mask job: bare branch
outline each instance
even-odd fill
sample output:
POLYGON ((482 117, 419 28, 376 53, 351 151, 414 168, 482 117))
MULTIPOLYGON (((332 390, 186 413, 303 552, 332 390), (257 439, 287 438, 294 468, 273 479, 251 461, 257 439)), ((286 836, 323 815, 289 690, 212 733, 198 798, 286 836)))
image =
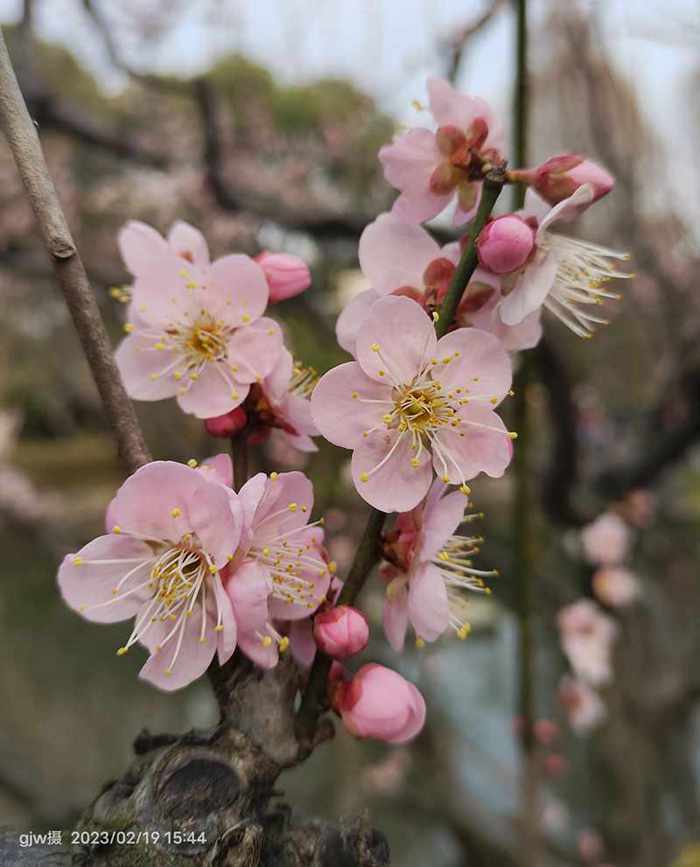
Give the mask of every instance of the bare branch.
POLYGON ((453 84, 457 79, 464 52, 470 40, 490 23, 503 4, 503 0, 492 0, 479 16, 465 25, 455 35, 443 41, 450 54, 446 77, 453 84))
POLYGON ((127 470, 131 473, 150 459, 133 407, 126 393, 113 357, 111 346, 82 262, 71 235, 46 165, 37 133, 22 96, 3 37, 0 32, 0 119, 49 255, 103 403, 108 421, 115 435, 121 460, 127 470))

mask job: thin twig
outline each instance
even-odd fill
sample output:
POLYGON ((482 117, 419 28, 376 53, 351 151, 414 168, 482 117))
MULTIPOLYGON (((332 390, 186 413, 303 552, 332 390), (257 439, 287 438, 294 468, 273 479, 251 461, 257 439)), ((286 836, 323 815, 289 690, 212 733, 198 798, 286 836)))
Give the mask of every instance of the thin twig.
POLYGON ((128 472, 133 472, 150 459, 134 409, 122 384, 102 318, 83 265, 71 235, 46 165, 37 133, 28 112, 16 78, 3 36, 0 31, 0 119, 49 255, 103 403, 108 422, 115 436, 121 461, 128 472))

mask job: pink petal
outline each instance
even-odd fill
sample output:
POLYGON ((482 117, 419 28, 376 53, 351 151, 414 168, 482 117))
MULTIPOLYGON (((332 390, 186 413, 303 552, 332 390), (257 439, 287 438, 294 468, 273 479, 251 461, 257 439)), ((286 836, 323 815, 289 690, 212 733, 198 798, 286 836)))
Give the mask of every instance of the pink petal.
POLYGON ((336 335, 339 345, 350 354, 355 355, 355 343, 358 331, 369 318, 372 306, 378 300, 379 296, 375 290, 371 289, 359 293, 346 305, 336 321, 336 335))
POLYGON ((295 621, 290 624, 289 628, 290 650, 297 664, 306 669, 310 668, 316 655, 316 643, 313 636, 312 621, 310 617, 309 619, 295 621))
POLYGON ((572 195, 555 205, 542 220, 538 229, 538 237, 547 230, 549 226, 558 221, 565 222, 570 222, 579 216, 594 201, 594 192, 591 184, 584 184, 578 187, 572 195))
POLYGON ((265 492, 268 482, 268 477, 263 473, 257 473, 242 486, 238 494, 238 498, 241 506, 243 522, 243 526, 239 549, 246 554, 252 542, 254 527, 255 512, 265 492))
POLYGON ((145 564, 153 561, 153 551, 146 543, 125 536, 105 535, 97 538, 86 545, 78 552, 65 557, 58 571, 58 584, 65 602, 88 620, 101 623, 115 622, 129 618, 137 614, 151 594, 147 587, 127 596, 123 595, 150 579, 150 569, 145 566, 139 568, 139 560, 145 564), (121 579, 134 570, 134 574, 122 586, 117 597, 113 592, 121 579), (126 561, 122 563, 101 564, 89 562, 96 560, 126 561))
POLYGON ((472 479, 482 471, 493 478, 502 476, 512 457, 512 445, 505 426, 499 416, 489 408, 475 404, 471 404, 461 408, 459 414, 461 423, 457 429, 444 428, 436 435, 440 451, 443 455, 450 457, 445 466, 434 449, 433 462, 436 473, 441 478, 446 474, 450 484, 460 484, 462 481, 472 479))
POLYGON ((211 585, 214 595, 216 604, 211 606, 213 623, 216 623, 216 612, 220 612, 223 629, 218 633, 217 646, 219 664, 224 665, 233 654, 237 643, 237 625, 231 600, 224 590, 219 575, 213 575, 211 585))
POLYGON ((360 239, 359 248, 359 262, 364 275, 371 283, 374 290, 380 295, 384 295, 406 286, 423 289, 423 275, 429 263, 440 256, 440 248, 436 241, 421 227, 410 225, 392 214, 382 214, 365 228, 360 239))
POLYGON ((500 318, 507 325, 513 326, 520 323, 539 308, 543 303, 553 286, 559 264, 556 256, 539 250, 529 265, 525 268, 512 291, 501 301, 499 309, 500 318))
POLYGON ((244 401, 249 391, 249 385, 238 381, 232 381, 232 375, 224 363, 216 361, 207 364, 195 381, 191 382, 187 388, 181 388, 177 396, 177 402, 183 411, 202 419, 212 418, 226 414, 244 401))
POLYGON ((404 582, 396 583, 396 579, 390 586, 391 590, 387 589, 383 609, 383 626, 386 637, 394 651, 399 652, 403 651, 408 623, 408 592, 404 582))
MULTIPOLYGON (((467 501, 464 495, 457 491, 441 497, 425 508, 420 543, 419 547, 415 554, 415 559, 419 562, 432 560, 444 546, 449 538, 454 534, 464 519, 464 512, 467 501)), ((433 485, 438 485, 445 491, 445 486, 440 480, 436 480, 433 485)))
POLYGON ((197 471, 176 462, 157 461, 145 465, 124 482, 108 508, 108 528, 118 524, 125 533, 131 532, 146 537, 177 543, 187 531, 196 534, 204 549, 218 566, 223 566, 237 547, 241 529, 240 506, 229 497, 229 493, 219 482, 209 482, 197 471))
POLYGON ((375 381, 392 385, 408 383, 424 368, 435 352, 437 341, 431 319, 417 303, 405 297, 387 296, 379 300, 372 308, 372 315, 358 333, 356 344, 357 359, 364 372, 375 381))
POLYGON ((118 245, 123 260, 130 273, 136 277, 142 273, 146 273, 151 269, 154 259, 169 255, 168 245, 160 234, 150 226, 140 221, 129 221, 120 231, 118 235, 118 245))
POLYGON ((408 223, 422 223, 430 220, 442 213, 453 197, 453 193, 442 195, 435 195, 427 186, 424 190, 413 192, 405 192, 398 196, 392 207, 392 214, 408 223))
POLYGON ((408 435, 401 437, 397 445, 398 434, 394 431, 387 432, 375 431, 361 441, 353 453, 352 464, 353 481, 360 496, 377 509, 386 512, 405 512, 417 505, 427 492, 432 478, 432 471, 428 453, 425 449, 420 458, 420 464, 417 468, 410 464, 416 453, 411 448, 411 439, 408 435), (381 464, 381 469, 375 469, 381 464))
POLYGON ((303 527, 310 519, 313 506, 313 487, 309 479, 299 471, 278 474, 274 479, 268 479, 263 496, 258 503, 253 520, 253 541, 258 548, 277 537, 303 527))
POLYGON ((248 384, 258 381, 271 373, 278 361, 283 345, 281 329, 275 321, 266 317, 257 320, 253 324, 236 329, 228 344, 228 361, 233 371, 233 377, 239 382, 248 384))
POLYGON ((162 329, 168 329, 173 323, 181 324, 189 320, 193 322, 201 307, 197 292, 190 284, 196 282, 191 265, 169 252, 152 261, 148 269, 137 276, 132 288, 132 304, 130 309, 136 312, 141 320, 162 329))
POLYGON ((448 628, 450 620, 449 606, 446 588, 438 567, 429 563, 423 565, 411 574, 409 581, 408 606, 409 617, 417 636, 427 641, 433 641, 437 638, 448 628))
POLYGON ((269 291, 267 281, 261 267, 248 256, 237 254, 232 254, 216 260, 210 267, 207 274, 205 307, 231 326, 239 326, 247 324, 259 318, 267 307, 269 291))
POLYGON ((256 562, 246 561, 237 569, 226 585, 225 589, 231 601, 238 626, 238 644, 241 649, 250 659, 263 668, 272 668, 278 663, 278 646, 273 642, 266 647, 260 636, 266 636, 269 622, 268 598, 270 591, 270 584, 261 568, 256 562))
POLYGON ((390 383, 381 385, 366 376, 357 362, 348 362, 334 368, 323 376, 317 384, 311 396, 311 410, 314 422, 323 436, 334 444, 344 448, 353 448, 362 440, 364 432, 381 423, 381 416, 392 407, 390 383))
POLYGON ((448 364, 441 364, 433 369, 432 376, 443 384, 447 390, 463 387, 465 399, 475 394, 475 399, 487 400, 496 399, 499 403, 508 392, 512 383, 512 364, 510 358, 498 338, 493 335, 475 328, 456 330, 441 338, 437 345, 436 356, 440 361, 447 358, 451 358, 448 364))
POLYGON ((434 133, 429 130, 421 128, 412 128, 405 133, 396 137, 391 144, 383 146, 379 152, 379 158, 382 164, 387 182, 400 191, 415 194, 421 194, 429 189, 430 178, 434 169, 441 160, 434 133))
POLYGON ((280 402, 287 395, 294 364, 292 354, 283 346, 281 346, 277 360, 271 371, 267 374, 263 385, 265 392, 274 403, 280 402))
POLYGON ((412 707, 412 711, 404 727, 396 734, 388 740, 388 742, 398 744, 406 743, 416 737, 420 732, 424 726, 426 714, 426 707, 424 698, 417 688, 412 684, 407 681, 407 686, 412 696, 413 702, 412 707))
POLYGON ((199 471, 204 473, 205 477, 210 480, 216 480, 228 488, 231 488, 233 484, 233 469, 231 457, 224 452, 202 462, 199 471))
POLYGON ((116 350, 115 359, 125 388, 130 397, 137 400, 151 401, 172 397, 177 393, 179 385, 172 376, 176 368, 172 365, 176 358, 174 353, 167 351, 160 351, 153 348, 154 341, 134 334, 125 338, 116 350))
POLYGON ((171 228, 168 235, 168 242, 173 253, 178 256, 200 267, 205 267, 209 265, 210 261, 208 246, 203 234, 197 229, 184 221, 176 221, 171 228))
POLYGON ((430 107, 431 112, 438 126, 452 125, 463 131, 467 131, 474 120, 479 117, 485 120, 489 128, 489 135, 485 143, 493 147, 499 147, 501 143, 502 133, 500 125, 496 123, 491 107, 481 98, 462 93, 453 88, 446 80, 431 76, 428 81, 428 88, 430 107))
POLYGON ((217 642, 212 628, 208 628, 205 635, 206 641, 200 641, 201 621, 201 612, 195 609, 192 617, 185 618, 184 634, 175 664, 172 662, 177 646, 178 634, 174 635, 165 646, 151 654, 139 673, 139 677, 149 682, 161 690, 169 692, 182 688, 197 679, 205 673, 215 654, 217 642), (172 666, 172 672, 168 675, 167 670, 172 666))

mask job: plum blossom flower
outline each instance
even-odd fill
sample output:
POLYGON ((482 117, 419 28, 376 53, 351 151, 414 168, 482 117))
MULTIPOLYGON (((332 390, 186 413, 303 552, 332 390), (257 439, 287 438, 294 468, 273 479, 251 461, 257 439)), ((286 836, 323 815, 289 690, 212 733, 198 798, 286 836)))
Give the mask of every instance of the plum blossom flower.
POLYGON ((125 326, 128 335, 117 349, 116 361, 130 397, 141 400, 156 400, 176 396, 182 410, 203 419, 223 415, 243 402, 251 386, 269 374, 277 361, 282 345, 281 330, 274 321, 263 316, 268 300, 269 289, 262 268, 247 256, 235 254, 210 262, 206 241, 196 229, 183 223, 176 223, 166 240, 144 223, 130 222, 120 231, 119 244, 124 261, 134 277, 128 321, 125 326))
POLYGON ((233 559, 223 577, 225 590, 235 612, 238 625, 238 643, 242 651, 261 667, 270 668, 276 665, 279 654, 287 649, 291 639, 277 628, 276 623, 297 621, 309 617, 324 600, 330 583, 331 571, 322 551, 323 532, 317 522, 309 524, 313 503, 313 489, 310 481, 299 470, 287 473, 266 475, 262 473, 253 476, 240 490, 238 495, 243 511, 243 526, 240 543, 233 559))
POLYGON ((466 487, 466 481, 483 472, 495 477, 501 476, 512 457, 511 436, 494 410, 509 391, 512 375, 509 357, 496 338, 476 329, 458 329, 437 340, 431 320, 416 303, 406 298, 390 296, 377 301, 370 319, 361 328, 356 341, 357 361, 342 364, 325 374, 314 389, 311 401, 313 419, 321 433, 334 444, 353 450, 352 477, 359 494, 373 506, 385 512, 411 510, 428 492, 434 470, 444 482, 466 487))
POLYGON ((566 674, 561 680, 558 691, 559 699, 566 712, 569 723, 576 733, 582 734, 592 730, 603 722, 607 713, 604 703, 596 691, 589 686, 586 682, 566 674))
MULTIPOLYGON (((372 288, 358 294, 342 311, 336 324, 336 335, 341 346, 353 355, 358 331, 372 314, 372 308, 379 298, 390 294, 409 297, 421 305, 428 313, 432 313, 443 300, 460 258, 460 244, 451 243, 441 248, 425 229, 405 223, 392 213, 381 215, 366 227, 360 239, 359 258, 363 275, 372 283, 372 288)), ((495 334, 509 350, 530 348, 538 342, 541 335, 538 310, 512 328, 505 325, 497 314, 497 307, 501 297, 500 281, 496 275, 477 268, 465 292, 455 319, 456 326, 472 325, 495 334)))
POLYGON ((629 570, 619 566, 609 566, 598 569, 595 573, 592 580, 595 595, 601 602, 614 608, 625 607, 631 604, 639 598, 641 591, 639 580, 636 575, 629 570))
POLYGON ((622 562, 625 558, 629 549, 630 539, 630 533, 626 522, 613 512, 606 512, 598 517, 581 531, 581 541, 586 558, 593 564, 616 565, 622 562))
POLYGON ((304 261, 298 257, 288 254, 277 254, 266 251, 255 257, 255 261, 260 265, 268 282, 270 303, 276 303, 299 295, 311 286, 311 275, 308 267, 304 261))
POLYGON ((571 666, 579 678, 594 686, 602 685, 609 682, 612 676, 611 656, 613 643, 617 636, 617 625, 592 600, 582 599, 561 609, 557 617, 562 648, 571 666))
POLYGON ((91 622, 109 623, 136 617, 129 640, 116 652, 122 656, 138 641, 151 652, 139 675, 164 691, 179 689, 203 674, 217 652, 220 665, 227 661, 236 647, 237 626, 231 604, 222 587, 222 573, 234 555, 241 536, 243 516, 238 498, 220 482, 216 473, 205 473, 174 462, 156 461, 141 468, 124 482, 107 510, 107 534, 97 538, 63 560, 58 573, 59 588, 67 604, 91 622))
POLYGON ((314 618, 313 634, 317 645, 324 653, 338 659, 343 659, 360 652, 367 646, 369 635, 369 628, 367 620, 361 612, 352 606, 340 605, 321 610, 314 618))
POLYGON ((593 201, 594 193, 591 184, 583 184, 572 195, 549 210, 532 191, 528 191, 523 217, 536 225, 535 250, 523 268, 512 273, 503 283, 504 296, 499 309, 500 317, 506 325, 515 325, 543 305, 580 337, 590 337, 598 324, 607 324, 607 320, 589 311, 590 306, 599 306, 606 299, 618 299, 618 295, 604 288, 611 278, 625 278, 633 276, 616 270, 615 260, 627 260, 629 255, 587 242, 570 238, 550 232, 550 227, 557 222, 572 220, 593 201))
POLYGON ((436 479, 424 501, 412 511, 398 515, 394 529, 384 539, 384 558, 381 573, 387 584, 383 621, 385 633, 395 651, 402 651, 409 622, 415 631, 419 647, 426 641, 433 641, 451 627, 459 638, 465 639, 471 630, 467 620, 468 602, 464 590, 472 590, 489 593, 483 578, 498 573, 480 571, 473 567, 471 558, 477 553, 481 538, 456 535, 459 526, 479 516, 465 514, 465 499, 460 491, 450 493, 443 483, 436 479))
POLYGON ((478 204, 482 178, 487 165, 502 162, 500 150, 503 146, 503 131, 487 103, 476 97, 457 92, 446 80, 430 77, 427 83, 430 111, 438 128, 435 132, 425 128, 413 128, 395 138, 392 144, 382 147, 379 153, 386 181, 401 192, 393 207, 394 214, 408 222, 419 223, 434 218, 457 196, 457 205, 454 220, 459 223, 469 219, 478 204))
POLYGON ((592 203, 606 195, 613 189, 615 182, 613 177, 602 167, 578 154, 564 153, 550 158, 534 169, 516 170, 510 173, 513 180, 517 180, 531 185, 536 192, 550 205, 554 205, 569 197, 582 185, 590 184, 593 190, 592 203))
POLYGON ((416 737, 424 725, 426 712, 425 701, 416 687, 396 672, 377 664, 363 665, 351 679, 338 663, 334 663, 331 673, 329 687, 332 707, 341 717, 346 728, 353 734, 362 738, 371 738, 402 745, 416 737))
POLYGON ((504 274, 520 269, 528 259, 534 247, 535 242, 533 229, 523 218, 515 214, 508 214, 489 221, 479 235, 476 242, 479 259, 483 266, 495 274, 504 274))

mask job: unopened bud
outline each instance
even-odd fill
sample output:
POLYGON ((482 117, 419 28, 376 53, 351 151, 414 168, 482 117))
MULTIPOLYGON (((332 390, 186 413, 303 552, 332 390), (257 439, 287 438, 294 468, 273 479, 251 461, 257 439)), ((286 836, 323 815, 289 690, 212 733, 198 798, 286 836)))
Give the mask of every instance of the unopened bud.
POLYGON ((287 254, 277 254, 264 251, 254 259, 260 265, 268 282, 270 303, 275 303, 295 296, 306 290, 311 285, 311 277, 309 269, 305 262, 298 257, 287 254))
POLYGON ((319 612, 314 619, 313 633, 317 644, 321 651, 335 658, 342 659, 360 652, 366 647, 369 637, 369 629, 367 621, 363 614, 356 609, 350 606, 341 605, 319 612))
POLYGON ((479 235, 476 243, 479 260, 483 267, 497 274, 506 274, 517 270, 523 266, 532 252, 535 242, 534 231, 522 218, 514 214, 509 214, 495 219, 487 224, 479 235))
POLYGON ((239 406, 224 415, 207 419, 204 421, 205 429, 210 436, 224 438, 229 438, 235 436, 243 430, 247 423, 247 415, 244 409, 239 406))

